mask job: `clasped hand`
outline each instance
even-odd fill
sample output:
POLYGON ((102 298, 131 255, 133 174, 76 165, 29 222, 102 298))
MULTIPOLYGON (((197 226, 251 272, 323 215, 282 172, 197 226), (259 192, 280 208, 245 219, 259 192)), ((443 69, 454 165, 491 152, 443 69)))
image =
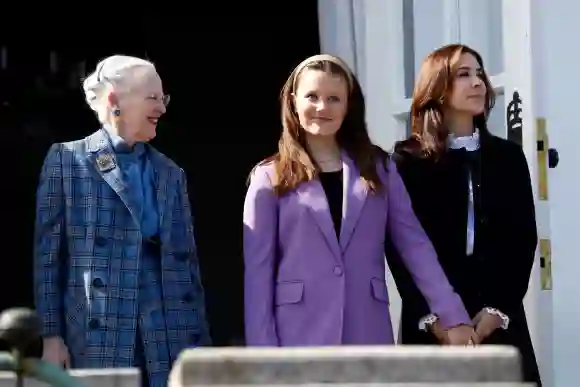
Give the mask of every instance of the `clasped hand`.
POLYGON ((479 337, 481 342, 488 338, 491 334, 501 327, 503 322, 502 318, 500 316, 489 313, 484 309, 477 314, 473 320, 473 323, 475 327, 475 332, 479 337))
POLYGON ((436 322, 431 326, 431 331, 437 338, 440 343, 446 345, 474 345, 479 344, 480 340, 474 328, 468 325, 464 324, 453 327, 445 330, 441 327, 440 322, 436 322))
POLYGON ((437 338, 441 344, 450 345, 478 345, 492 334, 495 330, 500 328, 502 324, 502 320, 501 317, 489 313, 483 310, 477 314, 473 320, 474 327, 464 324, 453 327, 446 330, 442 328, 439 321, 435 322, 431 327, 431 331, 437 338))

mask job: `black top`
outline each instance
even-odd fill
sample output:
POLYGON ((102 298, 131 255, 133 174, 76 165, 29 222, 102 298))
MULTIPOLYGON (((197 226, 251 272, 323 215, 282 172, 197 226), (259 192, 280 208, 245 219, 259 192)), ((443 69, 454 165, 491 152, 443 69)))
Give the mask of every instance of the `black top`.
POLYGON ((340 236, 341 223, 342 219, 343 187, 343 181, 342 183, 343 174, 342 169, 338 171, 328 172, 322 172, 319 174, 319 178, 326 195, 334 225, 337 238, 340 236))

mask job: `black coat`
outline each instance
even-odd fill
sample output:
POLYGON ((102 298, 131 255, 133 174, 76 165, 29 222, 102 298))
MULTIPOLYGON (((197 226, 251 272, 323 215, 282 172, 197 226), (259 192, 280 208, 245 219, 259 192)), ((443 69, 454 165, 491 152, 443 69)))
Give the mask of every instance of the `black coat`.
MULTIPOLYGON (((436 249, 441 264, 450 282, 463 301, 472 318, 484 307, 494 307, 510 317, 509 330, 497 330, 482 344, 503 344, 512 345, 520 349, 523 359, 525 380, 539 382, 538 369, 524 311, 523 299, 527 291, 537 243, 537 235, 534 202, 528 166, 523 151, 518 144, 481 132, 479 150, 474 152, 450 151, 440 157, 438 161, 416 157, 400 149, 393 156, 410 196, 417 216, 436 249), (473 178, 475 213, 475 240, 474 255, 466 256, 466 242, 469 170, 473 178)), ((430 313, 427 303, 415 285, 409 273, 391 244, 387 243, 386 252, 391 270, 402 298, 401 337, 404 344, 437 344, 435 337, 430 333, 419 331, 418 326, 419 320, 430 313)))

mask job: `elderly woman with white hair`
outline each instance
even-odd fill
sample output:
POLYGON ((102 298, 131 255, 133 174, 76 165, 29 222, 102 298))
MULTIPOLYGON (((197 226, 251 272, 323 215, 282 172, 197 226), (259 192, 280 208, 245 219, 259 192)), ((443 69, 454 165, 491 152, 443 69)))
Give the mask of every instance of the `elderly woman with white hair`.
POLYGON ((35 235, 35 299, 37 311, 42 321, 43 359, 66 367, 85 368, 137 367, 141 369, 145 386, 165 386, 172 363, 183 348, 210 345, 210 339, 205 314, 204 294, 199 272, 185 174, 181 168, 146 142, 155 137, 158 120, 165 112, 170 96, 164 94, 161 80, 153 64, 143 59, 124 56, 112 56, 100 62, 83 84, 88 104, 96 113, 103 127, 82 140, 52 145, 47 155, 41 173, 37 196, 35 235))

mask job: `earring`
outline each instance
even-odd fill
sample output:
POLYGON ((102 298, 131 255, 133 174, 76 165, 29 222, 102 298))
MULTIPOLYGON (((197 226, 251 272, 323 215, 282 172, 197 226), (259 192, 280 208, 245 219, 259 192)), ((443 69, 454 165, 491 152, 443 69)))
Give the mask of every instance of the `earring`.
POLYGON ((114 109, 113 111, 113 115, 117 117, 119 117, 121 113, 120 109, 116 108, 118 109, 114 109))

